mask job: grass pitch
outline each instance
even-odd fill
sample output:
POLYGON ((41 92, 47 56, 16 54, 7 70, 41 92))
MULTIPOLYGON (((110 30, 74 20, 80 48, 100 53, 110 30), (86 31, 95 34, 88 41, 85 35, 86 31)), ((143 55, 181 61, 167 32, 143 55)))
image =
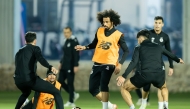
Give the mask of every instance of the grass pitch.
MULTIPOLYGON (((169 109, 190 109, 190 92, 188 93, 170 93, 169 100, 169 109)), ((76 105, 82 108, 83 109, 101 109, 102 107, 102 103, 97 100, 88 93, 90 92, 84 91, 78 93, 80 93, 80 98, 76 101, 76 105)), ((22 92, 16 91, 1 91, 0 94, 0 109, 14 109, 14 107, 16 104, 17 100, 21 93, 22 92)), ((130 109, 124 101, 120 93, 121 92, 115 91, 117 92, 110 92, 110 101, 118 105, 118 109, 130 109)), ((150 98, 150 105, 149 107, 148 105, 146 109, 158 109, 157 93, 151 93, 150 98)), ((134 93, 136 92, 131 92, 133 98, 132 98, 136 108, 137 109, 140 107, 138 106, 136 106, 137 99, 138 99, 136 94, 134 93)), ((62 96, 65 104, 65 101, 66 103, 68 99, 68 95, 66 92, 62 92, 62 96)), ((32 92, 29 98, 30 98, 34 95, 33 94, 32 92)), ((69 108, 64 108, 67 109, 71 109, 71 107, 69 108)))

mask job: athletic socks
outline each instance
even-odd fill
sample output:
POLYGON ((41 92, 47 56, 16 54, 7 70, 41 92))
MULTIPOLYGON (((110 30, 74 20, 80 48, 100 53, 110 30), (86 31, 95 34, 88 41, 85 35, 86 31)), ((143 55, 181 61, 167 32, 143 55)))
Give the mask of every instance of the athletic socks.
POLYGON ((135 109, 135 107, 133 103, 130 107, 130 109, 135 109))
POLYGON ((163 105, 168 109, 168 102, 166 101, 164 101, 163 105))
POLYGON ((108 102, 102 102, 103 106, 103 108, 101 109, 108 109, 108 102))
POLYGON ((158 106, 159 108, 157 109, 163 109, 164 103, 165 102, 158 102, 158 106))
POLYGON ((145 99, 142 98, 142 104, 147 104, 147 98, 145 99))

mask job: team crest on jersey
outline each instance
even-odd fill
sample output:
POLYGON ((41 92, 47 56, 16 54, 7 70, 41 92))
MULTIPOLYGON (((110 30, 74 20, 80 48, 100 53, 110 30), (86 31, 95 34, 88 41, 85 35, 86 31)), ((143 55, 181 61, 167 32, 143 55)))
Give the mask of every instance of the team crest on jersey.
POLYGON ((70 43, 69 44, 68 42, 67 47, 70 47, 70 43))
POLYGON ((163 42, 163 37, 160 37, 160 42, 163 42))

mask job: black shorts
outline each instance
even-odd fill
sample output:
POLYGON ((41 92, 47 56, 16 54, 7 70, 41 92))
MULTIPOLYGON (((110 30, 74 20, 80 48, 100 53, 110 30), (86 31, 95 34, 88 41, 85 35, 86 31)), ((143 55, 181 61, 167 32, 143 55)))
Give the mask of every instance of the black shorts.
POLYGON ((160 88, 164 85, 165 81, 165 70, 164 70, 160 72, 154 72, 156 73, 152 72, 151 73, 149 72, 145 72, 139 73, 141 72, 136 72, 136 74, 132 77, 130 79, 131 83, 138 88, 140 88, 147 85, 148 84, 153 84, 155 87, 160 88))

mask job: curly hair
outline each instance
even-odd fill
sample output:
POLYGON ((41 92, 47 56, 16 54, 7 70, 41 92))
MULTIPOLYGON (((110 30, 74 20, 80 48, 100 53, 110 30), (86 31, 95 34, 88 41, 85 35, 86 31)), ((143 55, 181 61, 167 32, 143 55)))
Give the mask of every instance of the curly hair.
POLYGON ((102 12, 100 12, 97 14, 97 18, 99 22, 103 25, 103 18, 108 17, 109 17, 111 22, 113 22, 114 26, 116 26, 120 24, 121 24, 120 15, 118 15, 118 13, 111 9, 110 10, 106 10, 102 12))

